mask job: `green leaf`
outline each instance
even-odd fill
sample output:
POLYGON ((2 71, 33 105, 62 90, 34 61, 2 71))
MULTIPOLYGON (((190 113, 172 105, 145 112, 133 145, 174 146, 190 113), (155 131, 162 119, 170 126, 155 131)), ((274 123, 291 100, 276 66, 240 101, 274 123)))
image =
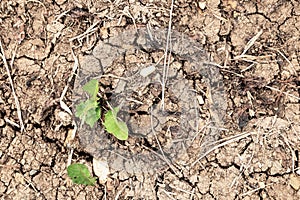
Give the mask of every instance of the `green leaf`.
POLYGON ((113 110, 108 111, 105 115, 105 119, 103 124, 106 129, 106 131, 114 135, 117 139, 122 140, 127 140, 128 138, 128 129, 126 123, 123 122, 118 120, 117 118, 117 114, 119 110, 118 108, 114 108, 113 110))
POLYGON ((91 127, 93 127, 96 122, 100 119, 101 113, 100 107, 98 104, 97 100, 97 95, 99 87, 98 85, 98 81, 94 79, 92 79, 83 86, 83 90, 87 92, 89 94, 90 98, 84 102, 82 102, 78 105, 76 107, 76 112, 75 116, 80 118, 81 120, 85 122, 91 127))
POLYGON ((76 163, 68 166, 67 170, 68 176, 72 179, 73 183, 87 185, 94 185, 96 181, 96 178, 91 176, 89 171, 87 167, 83 164, 76 163))
POLYGON ((100 119, 101 115, 101 111, 97 101, 96 101, 92 99, 89 99, 84 102, 82 102, 78 105, 76 107, 76 111, 75 116, 86 122, 90 127, 93 127, 96 122, 100 119))
POLYGON ((86 116, 85 121, 90 127, 93 127, 95 123, 99 120, 101 115, 101 111, 99 107, 94 108, 96 109, 92 109, 88 111, 86 116))
POLYGON ((90 95, 91 99, 96 100, 97 100, 97 95, 99 88, 98 84, 98 80, 94 79, 92 79, 83 86, 83 90, 87 92, 90 95))

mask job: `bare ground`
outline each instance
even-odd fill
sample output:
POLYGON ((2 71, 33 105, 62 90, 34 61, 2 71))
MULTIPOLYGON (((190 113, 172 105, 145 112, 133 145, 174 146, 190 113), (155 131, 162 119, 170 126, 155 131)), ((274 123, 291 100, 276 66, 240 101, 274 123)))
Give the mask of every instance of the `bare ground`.
MULTIPOLYGON (((0 199, 148 199, 299 199, 300 195, 299 188, 300 106, 300 64, 300 3, 294 0, 250 1, 219 0, 205 1, 175 1, 173 14, 172 29, 185 34, 199 42, 217 65, 223 78, 226 95, 224 99, 228 105, 220 138, 224 139, 215 145, 216 149, 200 160, 189 165, 177 165, 158 172, 153 176, 146 174, 131 174, 121 171, 111 171, 106 183, 93 186, 73 185, 66 174, 69 151, 67 135, 75 128, 60 101, 64 89, 68 86, 62 101, 71 108, 74 77, 72 71, 77 58, 89 54, 97 44, 117 32, 147 25, 164 28, 168 26, 171 2, 159 1, 79 1, 69 2, 64 0, 44 1, 5 1, 0 2, 0 34, 4 55, 0 62, 0 136, 1 140, 0 151, 0 199), (25 130, 22 130, 14 93, 18 98, 25 130), (4 56, 9 67, 9 74, 5 68, 4 56), (15 93, 9 80, 10 73, 15 93)), ((77 140, 72 144, 75 148, 71 162, 80 162, 92 167, 92 157, 77 140)), ((204 97, 203 114, 201 119, 205 122, 209 122, 207 101, 204 97)))

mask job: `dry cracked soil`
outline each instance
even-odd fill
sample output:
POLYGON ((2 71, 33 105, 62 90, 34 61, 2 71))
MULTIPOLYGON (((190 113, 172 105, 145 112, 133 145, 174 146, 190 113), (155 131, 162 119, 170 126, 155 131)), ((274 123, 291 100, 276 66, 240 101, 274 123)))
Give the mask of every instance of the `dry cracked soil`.
MULTIPOLYGON (((300 126, 300 3, 296 0, 193 0, 162 1, 154 0, 99 0, 76 1, 60 0, 1 0, 0 5, 0 40, 1 44, 0 83, 0 198, 4 200, 15 199, 157 199, 286 199, 300 199, 300 171, 299 166, 300 126), (73 105, 76 100, 74 95, 78 88, 78 77, 85 82, 90 75, 98 76, 100 96, 108 100, 115 100, 114 92, 124 92, 121 80, 134 80, 136 72, 154 63, 157 69, 163 66, 164 42, 156 49, 148 48, 146 41, 136 39, 134 44, 140 47, 132 50, 127 41, 131 41, 141 29, 149 35, 150 29, 160 37, 166 34, 156 30, 167 30, 171 22, 172 37, 188 39, 177 45, 173 44, 173 50, 170 55, 169 75, 179 80, 168 86, 163 98, 161 84, 153 81, 141 87, 134 82, 128 87, 136 92, 124 94, 134 100, 127 107, 127 123, 136 135, 130 134, 128 141, 120 142, 104 131, 99 122, 99 133, 91 136, 93 132, 76 128, 73 105), (92 173, 93 157, 105 159, 109 162, 118 161, 119 153, 109 154, 100 151, 106 145, 115 150, 130 151, 132 155, 138 155, 140 171, 130 170, 131 165, 120 161, 120 169, 111 167, 106 179, 91 186, 73 184, 67 174, 68 162, 86 164, 92 173), (166 160, 160 153, 174 155, 170 144, 175 137, 179 145, 172 147, 177 150, 176 159, 166 160), (170 115, 163 117, 155 109, 163 100, 170 115), (148 114, 151 105, 157 106, 153 110, 156 121, 148 114), (129 32, 134 35, 121 39, 115 36, 129 32), (191 115, 182 108, 193 109, 198 115, 191 115), (184 107, 191 102, 198 104, 193 107, 184 107), (193 41, 193 45, 188 45, 186 41, 193 41), (115 44, 118 38, 122 44, 115 44), (181 88, 182 84, 189 89, 181 88)), ((152 76, 147 74, 144 81, 137 77, 136 81, 145 82, 152 76)))

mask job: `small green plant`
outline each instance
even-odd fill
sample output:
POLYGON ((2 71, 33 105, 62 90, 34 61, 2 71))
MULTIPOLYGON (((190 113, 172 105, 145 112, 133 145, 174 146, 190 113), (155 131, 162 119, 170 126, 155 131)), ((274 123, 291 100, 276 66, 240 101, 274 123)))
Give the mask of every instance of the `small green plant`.
MULTIPOLYGON (((99 104, 98 103, 98 99, 97 95, 99 87, 98 85, 98 81, 94 79, 92 79, 83 86, 83 90, 87 92, 89 94, 89 98, 85 102, 81 102, 76 108, 76 112, 75 116, 80 118, 81 120, 85 122, 91 127, 93 127, 96 122, 100 119, 101 115, 101 108, 99 104)), ((119 110, 117 107, 110 110, 104 115, 104 121, 103 125, 108 133, 110 133, 120 140, 127 140, 128 138, 128 129, 126 123, 125 123, 117 118, 117 114, 119 110)))
POLYGON ((86 102, 81 102, 76 108, 76 117, 78 117, 83 121, 84 121, 91 127, 93 127, 95 123, 96 122, 100 119, 101 115, 101 110, 99 105, 97 101, 98 101, 97 95, 98 91, 98 81, 93 79, 87 83, 83 86, 83 90, 87 92, 88 93, 90 98, 85 101, 86 102))
POLYGON ((86 165, 77 163, 76 163, 68 166, 67 171, 68 175, 71 179, 74 182, 72 183, 87 185, 94 185, 96 181, 96 178, 91 176, 91 175, 86 165))
POLYGON ((117 119, 117 114, 119 110, 119 108, 115 108, 112 110, 108 111, 105 115, 105 120, 103 124, 106 129, 106 131, 114 135, 117 139, 122 140, 127 140, 128 138, 128 129, 126 123, 117 119))
MULTIPOLYGON (((83 86, 83 90, 88 93, 89 97, 86 101, 82 102, 76 106, 76 111, 75 116, 80 118, 83 122, 87 123, 92 128, 99 119, 100 119, 101 115, 101 108, 98 102, 99 99, 97 95, 99 89, 98 80, 92 79, 83 86)), ((125 123, 117 118, 117 113, 119 112, 119 108, 115 107, 108 111, 104 116, 104 120, 103 125, 108 133, 114 135, 117 139, 122 140, 128 140, 128 129, 126 123, 125 123)), ((96 181, 96 178, 92 177, 87 167, 82 164, 76 163, 72 164, 67 168, 68 176, 72 179, 73 183, 79 184, 90 185, 94 185, 96 181)))

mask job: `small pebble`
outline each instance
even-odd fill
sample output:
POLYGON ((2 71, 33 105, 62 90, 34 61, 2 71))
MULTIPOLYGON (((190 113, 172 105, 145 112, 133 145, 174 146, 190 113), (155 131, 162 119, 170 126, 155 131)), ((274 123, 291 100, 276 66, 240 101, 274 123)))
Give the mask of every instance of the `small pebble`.
POLYGON ((206 8, 206 2, 205 1, 203 2, 199 2, 198 4, 200 9, 203 10, 206 8))
POLYGON ((151 65, 151 66, 144 68, 140 71, 140 75, 144 77, 146 77, 155 71, 155 66, 151 65))

